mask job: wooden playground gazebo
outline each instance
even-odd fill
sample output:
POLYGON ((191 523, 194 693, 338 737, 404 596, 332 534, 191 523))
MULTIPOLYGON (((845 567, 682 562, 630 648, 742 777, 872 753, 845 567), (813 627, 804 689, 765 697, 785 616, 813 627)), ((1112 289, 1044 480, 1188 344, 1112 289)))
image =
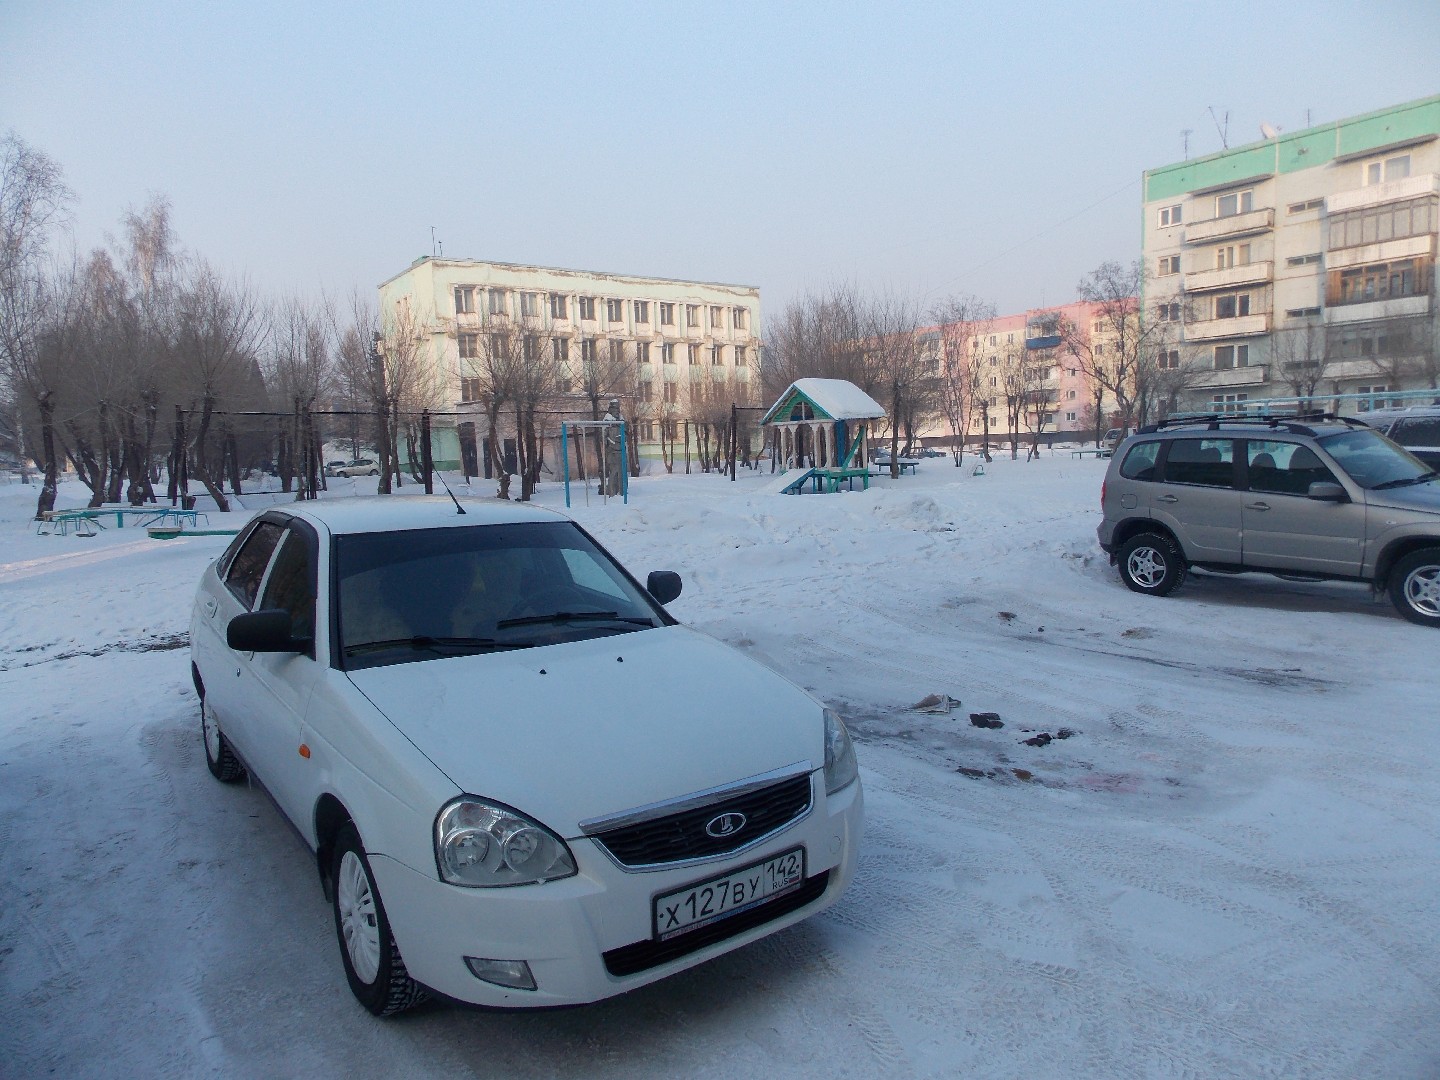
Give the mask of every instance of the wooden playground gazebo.
POLYGON ((837 491, 840 483, 860 477, 867 488, 869 475, 867 435, 872 422, 886 416, 884 409, 852 382, 837 379, 805 378, 792 383, 763 416, 762 425, 770 429, 770 440, 777 469, 802 471, 784 490, 796 492, 803 490, 807 480, 813 481, 814 491, 837 491))

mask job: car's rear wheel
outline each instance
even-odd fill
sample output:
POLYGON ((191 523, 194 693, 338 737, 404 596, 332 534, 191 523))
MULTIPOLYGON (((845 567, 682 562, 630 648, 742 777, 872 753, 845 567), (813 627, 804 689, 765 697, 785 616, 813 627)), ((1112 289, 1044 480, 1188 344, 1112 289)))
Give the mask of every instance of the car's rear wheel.
POLYGON ((357 1000, 376 1016, 390 1016, 426 1000, 426 991, 410 977, 391 932, 387 916, 357 832, 352 825, 346 824, 337 837, 332 865, 333 906, 340 949, 348 983, 357 1000))
POLYGON ((1440 627, 1440 548, 1427 548, 1411 553, 1400 560, 1391 571, 1389 589, 1392 602, 1405 618, 1418 624, 1440 627))
POLYGON ((1161 596, 1169 594, 1182 582, 1185 571, 1183 559, 1173 541, 1160 533, 1144 532, 1128 539, 1121 547, 1118 560, 1121 576, 1127 586, 1137 592, 1161 596))
POLYGON ((245 768, 233 751, 222 732, 212 707, 202 698, 201 704, 202 720, 202 733, 207 766, 214 777, 225 783, 234 783, 246 775, 245 768))

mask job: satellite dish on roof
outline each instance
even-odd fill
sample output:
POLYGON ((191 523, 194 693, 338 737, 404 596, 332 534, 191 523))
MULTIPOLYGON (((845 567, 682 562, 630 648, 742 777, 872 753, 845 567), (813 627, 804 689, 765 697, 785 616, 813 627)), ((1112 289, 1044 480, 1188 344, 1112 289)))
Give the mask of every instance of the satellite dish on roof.
POLYGON ((1260 128, 1263 138, 1268 139, 1273 139, 1279 136, 1282 129, 1267 122, 1261 122, 1260 128))

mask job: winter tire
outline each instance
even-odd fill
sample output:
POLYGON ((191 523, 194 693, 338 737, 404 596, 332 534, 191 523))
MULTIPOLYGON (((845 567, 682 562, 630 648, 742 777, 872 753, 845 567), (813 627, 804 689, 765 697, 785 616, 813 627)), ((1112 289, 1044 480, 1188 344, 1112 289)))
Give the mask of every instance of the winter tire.
POLYGON ((246 774, 245 768, 231 748, 227 740, 221 731, 213 710, 202 698, 202 735, 207 767, 214 777, 225 783, 233 783, 243 778, 246 774))
POLYGON ((1417 624, 1440 627, 1440 548, 1428 548, 1413 552, 1400 560, 1391 571, 1389 579, 1389 591, 1393 604, 1405 618, 1417 624))
POLYGON ((352 825, 346 824, 337 837, 331 870, 333 905, 338 940, 348 983, 357 1000, 376 1016, 391 1016, 426 1000, 426 991, 410 977, 392 935, 383 904, 357 832, 352 825))
POLYGON ((1144 532, 1132 537, 1121 546, 1118 558, 1121 577, 1129 588, 1137 592, 1160 596, 1167 595, 1180 585, 1185 575, 1184 562, 1176 545, 1166 536, 1151 532, 1144 532))
POLYGON ((378 469, 371 469, 367 475, 372 476, 378 476, 378 469))

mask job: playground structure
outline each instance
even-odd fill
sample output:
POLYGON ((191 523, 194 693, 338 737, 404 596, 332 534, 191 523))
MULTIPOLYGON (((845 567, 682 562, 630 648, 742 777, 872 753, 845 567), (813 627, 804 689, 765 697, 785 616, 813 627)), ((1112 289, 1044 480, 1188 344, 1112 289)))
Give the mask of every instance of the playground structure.
POLYGON ((847 380, 807 378, 794 381, 762 417, 762 425, 772 430, 770 437, 774 459, 786 478, 774 489, 787 495, 806 492, 838 493, 842 484, 852 487, 857 478, 867 490, 871 475, 868 442, 869 423, 885 417, 884 408, 847 380))
POLYGON ((598 434, 602 450, 598 455, 598 476, 584 478, 585 504, 589 506, 589 481, 597 478, 599 482, 599 493, 605 503, 614 494, 618 494, 624 503, 628 504, 629 473, 626 422, 622 420, 563 420, 560 427, 561 457, 566 508, 571 506, 571 475, 569 445, 572 430, 581 437, 590 432, 598 434))

